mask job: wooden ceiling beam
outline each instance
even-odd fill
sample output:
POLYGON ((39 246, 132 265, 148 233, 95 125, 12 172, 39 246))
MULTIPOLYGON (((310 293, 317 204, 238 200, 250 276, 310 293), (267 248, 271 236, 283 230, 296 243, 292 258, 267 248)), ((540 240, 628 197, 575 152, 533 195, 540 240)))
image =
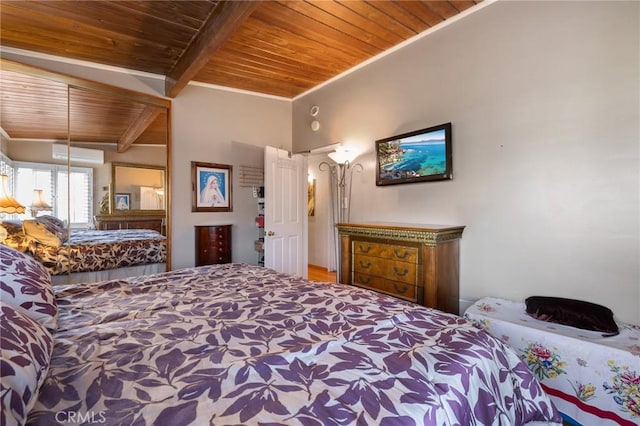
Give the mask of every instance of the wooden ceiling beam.
POLYGON ((163 111, 163 109, 150 106, 146 106, 140 114, 139 118, 136 118, 118 141, 117 146, 117 153, 125 153, 128 149, 135 141, 163 111))
POLYGON ((253 1, 221 1, 200 30, 197 36, 190 44, 182 56, 167 75, 165 82, 165 96, 175 97, 202 68, 206 65, 210 58, 224 43, 242 23, 258 6, 261 2, 253 1))

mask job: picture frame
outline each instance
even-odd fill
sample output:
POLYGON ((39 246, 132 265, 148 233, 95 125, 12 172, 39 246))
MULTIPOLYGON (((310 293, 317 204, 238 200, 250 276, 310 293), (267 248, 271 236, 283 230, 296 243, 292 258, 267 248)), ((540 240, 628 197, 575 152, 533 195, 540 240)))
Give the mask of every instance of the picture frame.
POLYGON ((452 161, 452 127, 451 122, 418 130, 382 139, 376 141, 376 186, 430 181, 453 180, 452 161))
POLYGON ((130 202, 131 200, 131 194, 129 193, 116 193, 115 196, 115 210, 130 210, 131 206, 130 202))
POLYGON ((232 212, 232 166, 223 164, 199 162, 191 161, 192 187, 192 212, 232 212))
POLYGON ((307 186, 308 188, 308 216, 315 216, 315 198, 316 179, 310 179, 307 186))

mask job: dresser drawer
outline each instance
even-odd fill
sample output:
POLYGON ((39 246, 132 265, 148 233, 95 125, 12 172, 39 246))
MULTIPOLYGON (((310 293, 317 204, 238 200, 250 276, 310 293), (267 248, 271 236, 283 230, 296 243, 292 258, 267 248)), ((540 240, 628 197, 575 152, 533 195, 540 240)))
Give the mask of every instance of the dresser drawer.
POLYGON ((367 288, 388 294, 400 298, 414 302, 417 302, 417 293, 415 285, 391 280, 356 272, 353 277, 353 284, 365 288, 367 288))
POLYGON ((353 244, 354 255, 363 255, 411 263, 417 263, 418 259, 418 250, 416 247, 412 247, 375 243, 364 241, 354 241, 353 244))
POLYGON ((224 238, 211 238, 208 243, 209 246, 212 247, 225 247, 226 249, 228 239, 224 238))
POLYGON ((379 258, 370 256, 354 255, 353 271, 365 274, 402 282, 415 285, 417 281, 417 269, 416 264, 412 263, 389 260, 379 258))
POLYGON ((223 241, 227 239, 228 235, 228 229, 227 227, 219 226, 213 226, 208 228, 209 237, 210 241, 223 241))

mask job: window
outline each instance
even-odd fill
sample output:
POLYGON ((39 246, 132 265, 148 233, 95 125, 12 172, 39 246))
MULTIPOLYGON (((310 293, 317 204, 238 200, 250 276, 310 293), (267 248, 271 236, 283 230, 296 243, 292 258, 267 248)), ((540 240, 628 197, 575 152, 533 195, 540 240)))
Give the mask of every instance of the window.
POLYGON ((9 187, 7 189, 12 196, 13 194, 13 189, 14 173, 12 161, 3 153, 0 152, 0 174, 5 174, 10 178, 8 183, 9 187))
POLYGON ((86 228, 92 222, 93 212, 93 168, 71 167, 69 172, 66 166, 40 163, 31 163, 14 161, 13 164, 15 184, 15 198, 22 204, 27 207, 32 203, 34 189, 42 189, 45 201, 53 207, 51 214, 62 219, 68 219, 72 228, 86 228), (69 189, 74 196, 69 197, 69 189))

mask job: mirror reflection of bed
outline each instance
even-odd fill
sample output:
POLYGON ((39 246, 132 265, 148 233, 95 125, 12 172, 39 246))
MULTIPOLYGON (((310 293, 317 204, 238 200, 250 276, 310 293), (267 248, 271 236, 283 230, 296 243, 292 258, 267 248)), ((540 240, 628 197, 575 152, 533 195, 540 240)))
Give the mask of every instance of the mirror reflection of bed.
POLYGON ((83 282, 87 283, 111 279, 162 272, 166 270, 166 237, 156 230, 146 229, 106 230, 82 229, 68 229, 63 221, 49 214, 26 220, 16 226, 16 231, 22 227, 28 240, 27 252, 47 269, 54 285, 83 282))
POLYGON ((95 281, 163 272, 170 268, 167 211, 169 193, 167 172, 169 136, 168 125, 170 101, 47 71, 0 58, 0 84, 9 101, 3 102, 1 160, 0 169, 9 175, 10 191, 26 208, 24 213, 3 214, 10 234, 5 243, 22 245, 21 249, 43 264, 49 271, 55 284, 95 281), (116 190, 129 195, 127 209, 115 210, 113 200, 116 190), (34 211, 33 190, 41 190, 41 199, 51 210, 34 211), (133 172, 126 189, 116 189, 117 175, 133 172), (28 118, 28 111, 38 116, 28 118), (37 113, 47 109, 47 114, 37 113))

